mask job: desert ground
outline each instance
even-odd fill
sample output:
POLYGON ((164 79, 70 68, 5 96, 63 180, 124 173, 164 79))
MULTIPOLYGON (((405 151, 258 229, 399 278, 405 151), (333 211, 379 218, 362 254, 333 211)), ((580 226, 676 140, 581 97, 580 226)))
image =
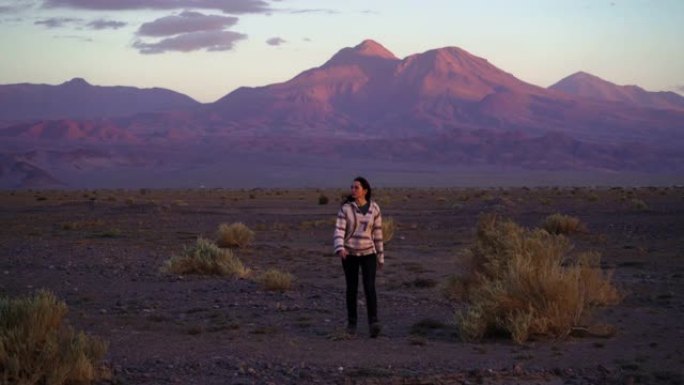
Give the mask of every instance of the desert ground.
POLYGON ((379 313, 383 328, 380 338, 370 339, 364 326, 365 308, 361 300, 359 334, 354 338, 345 338, 344 279, 340 261, 332 255, 333 223, 344 189, 162 190, 108 190, 0 191, 0 295, 15 297, 48 288, 68 304, 70 325, 107 340, 109 347, 104 364, 111 369, 111 377, 102 384, 633 384, 684 384, 684 187, 604 188, 549 188, 437 189, 379 188, 374 191, 385 218, 392 218, 398 227, 386 247, 386 265, 377 277, 379 313), (618 305, 595 309, 592 321, 613 325, 616 332, 609 337, 577 332, 563 339, 538 338, 520 345, 503 336, 468 343, 460 339, 454 313, 465 305, 442 294, 447 278, 462 271, 465 251, 472 244, 479 215, 496 211, 524 226, 538 227, 547 215, 559 213, 575 216, 585 224, 588 232, 570 236, 576 250, 595 250, 602 254, 602 268, 610 272, 624 297, 618 305), (234 252, 255 273, 274 267, 296 276, 292 289, 283 292, 266 290, 255 279, 166 274, 159 270, 165 262, 201 237, 213 238, 220 223, 243 222, 256 233, 251 245, 234 252), (318 202, 322 194, 329 198, 327 205, 318 202))

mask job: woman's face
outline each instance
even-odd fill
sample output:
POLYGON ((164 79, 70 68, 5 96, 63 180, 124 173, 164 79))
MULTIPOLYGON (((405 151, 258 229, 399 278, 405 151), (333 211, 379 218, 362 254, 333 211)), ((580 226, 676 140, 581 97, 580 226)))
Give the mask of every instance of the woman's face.
POLYGON ((365 197, 367 193, 367 190, 365 190, 359 181, 354 181, 352 185, 351 186, 351 194, 354 199, 366 198, 365 197))

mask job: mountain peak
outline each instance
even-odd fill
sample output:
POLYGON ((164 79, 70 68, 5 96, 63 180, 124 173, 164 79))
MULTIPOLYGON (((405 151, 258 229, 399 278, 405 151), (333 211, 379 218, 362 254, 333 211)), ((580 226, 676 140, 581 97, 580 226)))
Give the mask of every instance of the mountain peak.
POLYGON ((64 86, 77 87, 90 86, 90 85, 85 79, 78 77, 77 77, 61 84, 64 86))
POLYGON ((609 83, 611 83, 597 76, 587 72, 583 71, 579 71, 575 73, 566 77, 565 79, 571 79, 581 81, 596 81, 609 83))
POLYGON ((389 59, 397 59, 395 55, 383 46, 377 42, 370 39, 366 39, 352 49, 358 54, 366 56, 372 56, 381 57, 389 59))
POLYGON ((632 85, 618 85, 594 75, 580 71, 564 78, 549 87, 550 89, 585 98, 636 105, 649 108, 668 109, 676 109, 680 110, 684 109, 684 98, 674 93, 654 92, 649 92, 638 86, 632 85))
POLYGON ((379 62, 396 61, 400 61, 395 55, 380 44, 370 39, 366 39, 355 47, 347 47, 340 50, 330 59, 324 64, 324 68, 331 65, 344 65, 366 63, 371 62, 375 63, 379 62))
POLYGON ((564 92, 563 88, 576 88, 581 86, 608 87, 621 87, 617 85, 599 77, 595 75, 583 71, 579 71, 562 79, 555 84, 548 88, 559 89, 564 92))

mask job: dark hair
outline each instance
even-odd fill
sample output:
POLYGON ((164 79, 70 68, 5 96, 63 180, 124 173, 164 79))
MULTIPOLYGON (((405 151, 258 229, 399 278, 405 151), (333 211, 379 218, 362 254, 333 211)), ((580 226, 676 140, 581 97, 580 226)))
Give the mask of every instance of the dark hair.
MULTIPOLYGON (((372 189, 369 182, 363 177, 359 176, 358 176, 352 181, 357 182, 359 182, 363 189, 367 190, 366 199, 370 202, 372 195, 372 189)), ((354 199, 351 194, 346 197, 346 198, 343 204, 352 202, 355 200, 354 199)))

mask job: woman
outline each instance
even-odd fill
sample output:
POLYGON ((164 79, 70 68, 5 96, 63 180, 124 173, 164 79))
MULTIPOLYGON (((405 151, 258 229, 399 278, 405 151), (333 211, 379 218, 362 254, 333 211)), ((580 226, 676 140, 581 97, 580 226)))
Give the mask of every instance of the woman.
POLYGON ((369 324, 370 335, 373 339, 378 336, 381 329, 377 314, 377 302, 375 284, 376 268, 383 269, 384 263, 382 225, 382 219, 380 209, 376 202, 371 200, 372 192, 369 182, 364 177, 356 177, 351 187, 351 193, 343 203, 338 213, 334 235, 334 249, 337 256, 341 259, 345 275, 346 285, 346 300, 348 320, 347 331, 352 335, 356 333, 357 317, 357 299, 359 268, 361 269, 369 324))

